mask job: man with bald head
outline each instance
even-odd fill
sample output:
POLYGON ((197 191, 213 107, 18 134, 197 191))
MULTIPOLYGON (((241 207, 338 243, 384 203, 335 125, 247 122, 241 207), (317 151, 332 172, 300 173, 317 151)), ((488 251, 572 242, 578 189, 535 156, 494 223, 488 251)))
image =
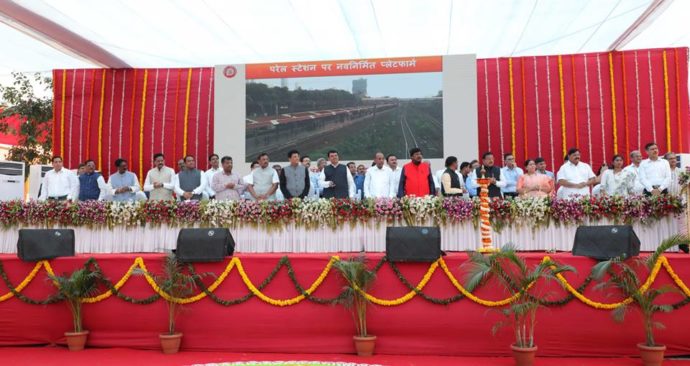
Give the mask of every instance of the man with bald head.
POLYGON ((639 167, 642 161, 642 155, 639 150, 635 150, 630 152, 630 158, 631 164, 623 169, 630 172, 635 175, 635 179, 633 189, 633 193, 638 194, 642 194, 644 189, 644 188, 639 180, 639 167))
POLYGON ((374 165, 367 170, 365 176, 363 187, 364 195, 365 198, 382 198, 391 197, 392 173, 391 169, 386 164, 385 158, 383 152, 376 152, 374 159, 374 165))

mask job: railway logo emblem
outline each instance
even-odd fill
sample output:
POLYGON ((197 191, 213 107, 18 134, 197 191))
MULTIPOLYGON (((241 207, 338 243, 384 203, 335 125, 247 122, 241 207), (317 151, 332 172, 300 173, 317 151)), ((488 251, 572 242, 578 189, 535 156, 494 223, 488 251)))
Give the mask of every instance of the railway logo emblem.
POLYGON ((223 75, 227 78, 233 78, 237 73, 237 69, 233 66, 226 66, 223 71, 223 75))

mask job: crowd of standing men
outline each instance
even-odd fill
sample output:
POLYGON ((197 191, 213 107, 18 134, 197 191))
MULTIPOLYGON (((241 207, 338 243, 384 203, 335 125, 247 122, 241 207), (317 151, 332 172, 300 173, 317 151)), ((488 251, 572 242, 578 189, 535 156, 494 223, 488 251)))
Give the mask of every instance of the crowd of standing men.
POLYGON ((116 172, 107 180, 97 171, 94 160, 88 160, 81 165, 76 174, 64 168, 61 156, 52 157, 53 169, 45 174, 39 200, 111 200, 115 201, 156 200, 200 200, 205 199, 228 200, 279 200, 295 198, 347 198, 351 199, 438 195, 470 198, 477 195, 477 177, 489 178, 488 195, 493 198, 556 196, 562 198, 591 195, 679 194, 677 158, 671 151, 661 159, 658 146, 653 142, 646 145, 647 159, 643 160, 640 151, 630 152, 631 164, 626 167, 622 156, 616 154, 610 163, 603 164, 596 175, 589 164, 581 162, 580 152, 576 147, 569 150, 557 174, 548 171, 544 158, 527 159, 523 168, 518 167, 512 154, 505 154, 503 167, 495 166, 494 154, 485 151, 480 162, 476 160, 460 163, 455 156, 445 158, 445 168, 432 173, 430 162, 423 160, 422 152, 418 147, 409 151, 410 162, 399 168, 397 156, 375 152, 371 166, 341 163, 338 151, 329 150, 326 158, 318 158, 313 167, 310 156, 303 156, 296 150, 288 151, 288 165, 270 165, 268 153, 261 153, 251 165, 251 174, 241 177, 233 171, 233 159, 228 156, 219 157, 216 153, 209 156, 209 169, 205 172, 197 169, 195 157, 188 155, 178 162, 178 173, 165 165, 165 156, 161 153, 153 155, 153 167, 148 171, 142 188, 136 175, 128 169, 128 160, 118 158, 115 162, 116 172))

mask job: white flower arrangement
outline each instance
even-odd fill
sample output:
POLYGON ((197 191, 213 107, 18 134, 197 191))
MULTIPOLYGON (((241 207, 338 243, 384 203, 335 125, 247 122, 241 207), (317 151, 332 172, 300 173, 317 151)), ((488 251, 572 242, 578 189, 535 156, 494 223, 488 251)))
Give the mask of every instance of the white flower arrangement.
POLYGON ((515 223, 519 225, 524 225, 535 228, 540 224, 548 221, 550 211, 550 207, 548 198, 534 198, 526 197, 524 198, 518 198, 513 201, 511 207, 511 215, 515 223))
POLYGON ((133 226, 139 225, 141 222, 141 218, 140 214, 141 204, 137 202, 111 202, 108 206, 108 216, 112 225, 133 226))
POLYGON ((430 219, 434 222, 439 222, 443 219, 439 209, 442 207, 442 198, 436 197, 405 197, 401 199, 404 215, 408 225, 415 224, 422 224, 427 223, 430 219))
POLYGON ((332 224, 334 220, 333 204, 330 200, 323 198, 322 199, 307 201, 302 201, 302 203, 299 210, 295 210, 293 206, 293 211, 296 215, 297 221, 306 226, 326 226, 332 224))
POLYGON ((205 203, 202 207, 202 221, 208 223, 208 225, 215 227, 224 227, 233 225, 236 221, 235 210, 239 202, 235 201, 223 201, 213 200, 205 203))

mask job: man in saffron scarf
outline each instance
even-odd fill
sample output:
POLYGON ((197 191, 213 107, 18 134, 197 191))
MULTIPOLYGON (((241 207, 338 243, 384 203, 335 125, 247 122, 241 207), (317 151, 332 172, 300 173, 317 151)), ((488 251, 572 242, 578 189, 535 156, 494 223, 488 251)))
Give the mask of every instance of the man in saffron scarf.
POLYGON ((413 196, 422 197, 436 194, 434 180, 428 163, 423 163, 423 156, 420 148, 414 147, 410 151, 411 162, 404 165, 401 173, 397 196, 401 198, 404 196, 413 196))

